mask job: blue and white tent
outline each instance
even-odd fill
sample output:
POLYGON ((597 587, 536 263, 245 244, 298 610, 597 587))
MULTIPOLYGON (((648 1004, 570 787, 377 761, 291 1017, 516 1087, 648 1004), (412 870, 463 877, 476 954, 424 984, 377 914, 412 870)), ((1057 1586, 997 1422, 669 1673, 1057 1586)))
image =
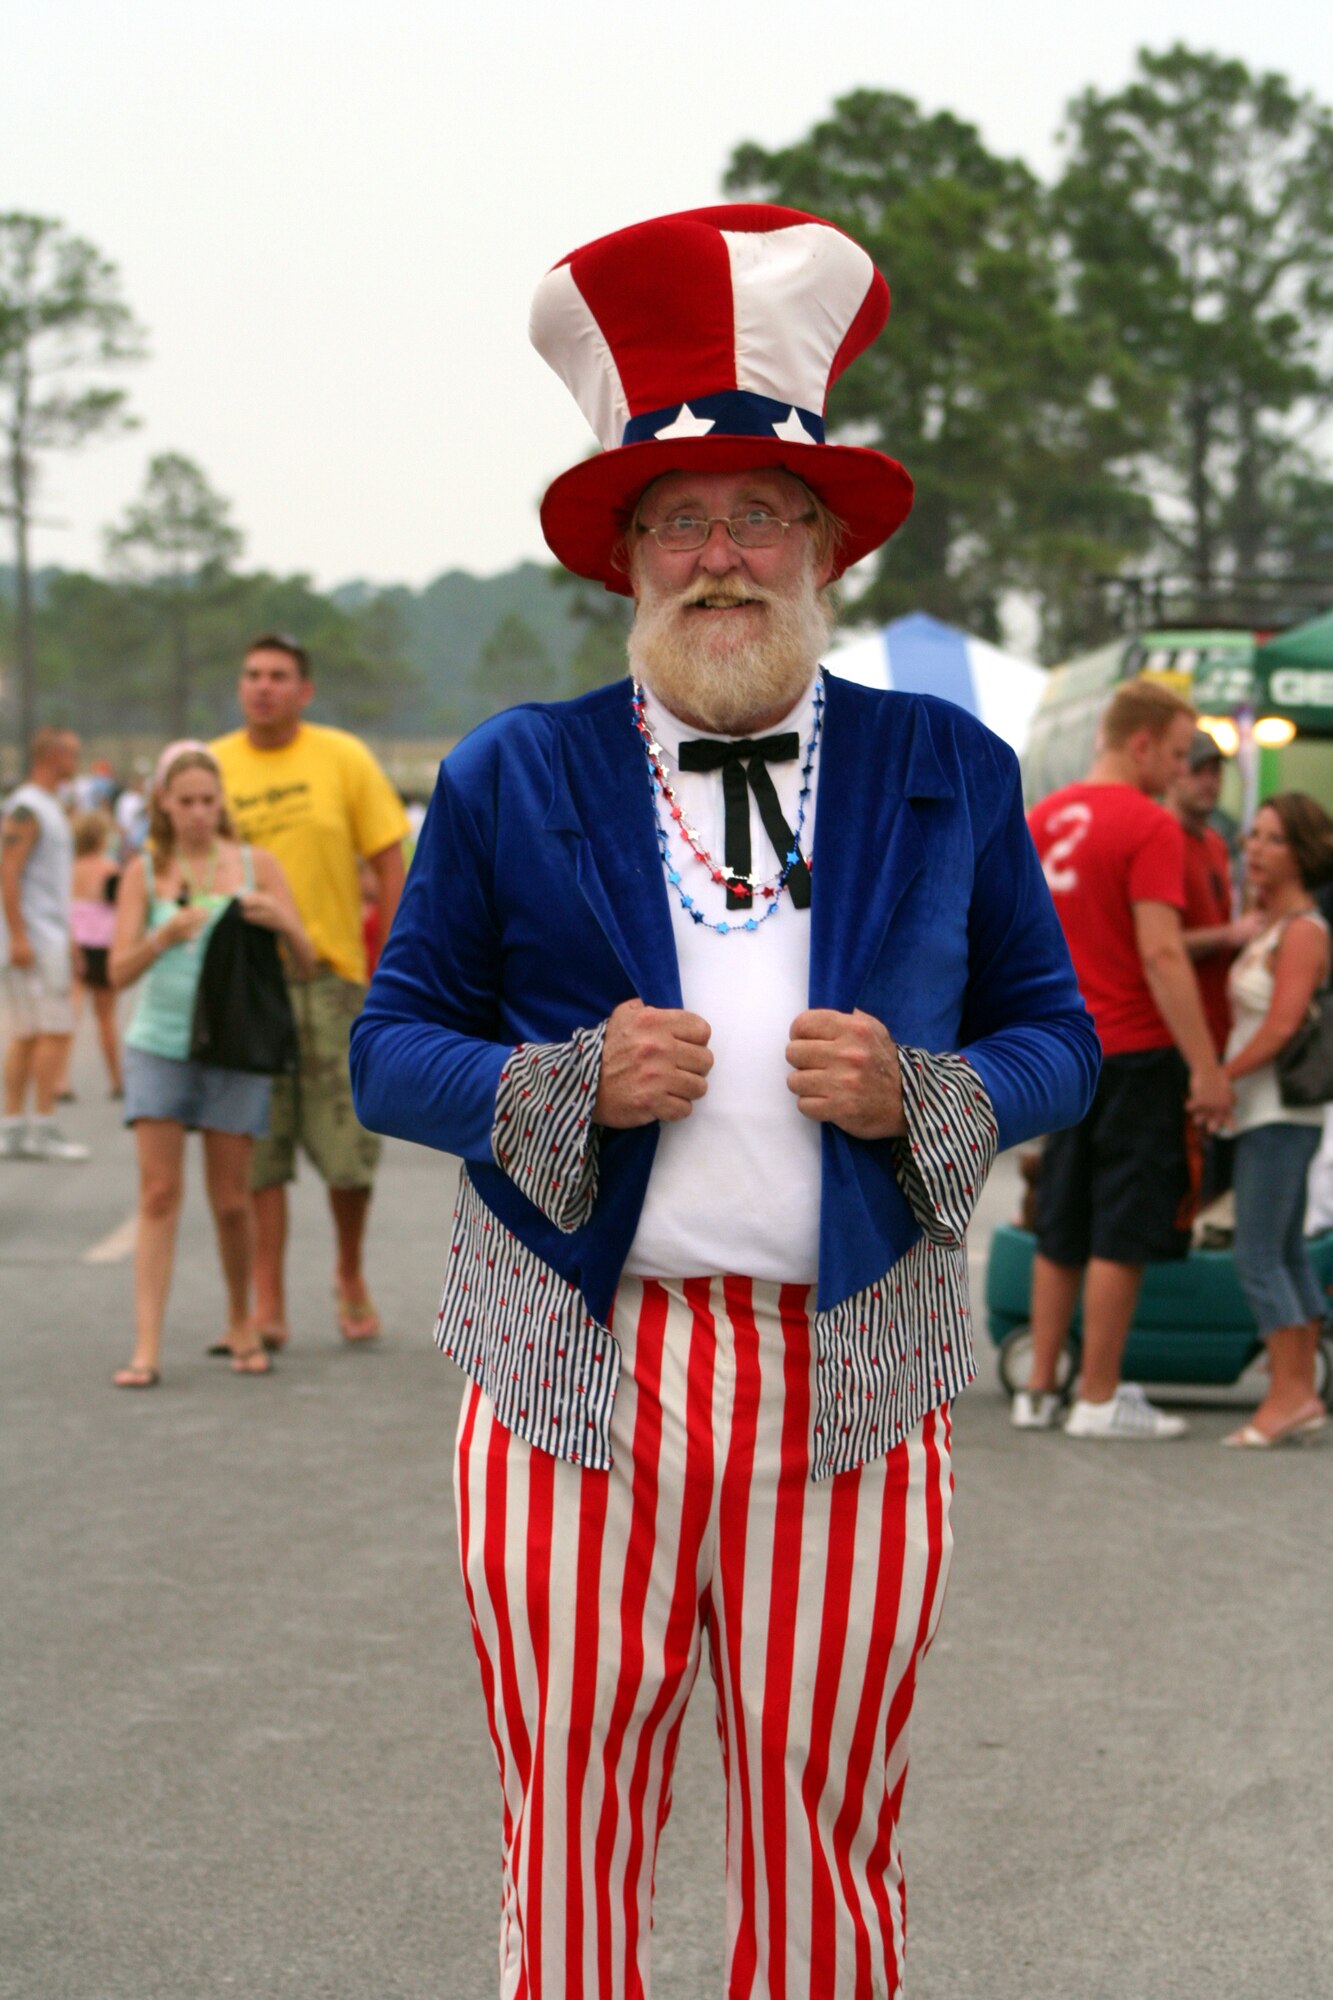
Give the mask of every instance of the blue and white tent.
POLYGON ((824 662, 831 672, 865 686, 938 695, 970 711, 1020 753, 1047 678, 1043 671, 928 615, 919 613, 902 617, 866 637, 853 638, 831 651, 824 662))

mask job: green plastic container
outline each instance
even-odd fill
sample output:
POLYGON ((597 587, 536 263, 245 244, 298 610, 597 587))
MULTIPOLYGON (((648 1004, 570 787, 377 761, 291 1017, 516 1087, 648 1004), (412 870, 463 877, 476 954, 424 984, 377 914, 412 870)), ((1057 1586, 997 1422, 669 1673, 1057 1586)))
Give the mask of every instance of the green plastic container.
MULTIPOLYGON (((1125 1378, 1138 1381, 1227 1385, 1235 1382, 1259 1351, 1259 1335, 1228 1250, 1194 1250, 1184 1261, 1147 1267, 1122 1367, 1125 1378)), ((1036 1240, 1030 1231, 1003 1224, 994 1230, 988 1264, 986 1302, 990 1338, 998 1346, 1029 1321, 1031 1270, 1036 1240)), ((1333 1231, 1309 1240, 1313 1265, 1326 1294, 1333 1298, 1333 1231)), ((1076 1312, 1072 1330, 1075 1340, 1081 1339, 1081 1312, 1076 1312)))

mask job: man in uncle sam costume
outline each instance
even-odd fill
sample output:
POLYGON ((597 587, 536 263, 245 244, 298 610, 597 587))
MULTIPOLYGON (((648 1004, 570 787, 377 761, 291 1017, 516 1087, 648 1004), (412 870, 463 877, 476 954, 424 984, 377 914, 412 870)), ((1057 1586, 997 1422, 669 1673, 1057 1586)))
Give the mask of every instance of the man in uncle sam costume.
POLYGON ((903 1993, 904 1895, 897 1830, 917 1665, 935 1630, 950 1560, 950 1403, 973 1374, 964 1230, 996 1149, 1081 1118, 1095 1084, 1098 1050, 1024 822, 1016 761, 1005 745, 953 705, 823 679, 827 586, 903 522, 913 491, 903 467, 879 453, 824 442, 827 388, 885 324, 889 290, 860 246, 821 219, 776 206, 738 204, 660 218, 592 242, 554 267, 535 294, 532 337, 588 415, 604 450, 554 481, 541 508, 548 544, 568 568, 635 599, 627 679, 567 703, 530 703, 483 724, 443 763, 401 909, 353 1037, 358 1114, 371 1126, 463 1157, 437 1338, 467 1374, 455 1468, 462 1562, 503 1793, 502 1995, 613 2000, 647 1991, 653 1869, 682 1718, 706 1641, 726 1768, 727 1995, 894 1996, 903 1993))

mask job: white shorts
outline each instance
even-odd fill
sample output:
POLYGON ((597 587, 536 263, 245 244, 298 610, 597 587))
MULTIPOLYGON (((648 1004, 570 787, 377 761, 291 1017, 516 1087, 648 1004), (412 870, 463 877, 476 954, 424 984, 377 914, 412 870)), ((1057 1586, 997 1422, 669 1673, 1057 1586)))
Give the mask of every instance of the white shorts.
POLYGON ((68 950, 45 948, 38 951, 35 962, 27 967, 6 966, 0 972, 0 998, 12 1038, 26 1040, 39 1036, 73 1034, 74 1026, 71 995, 70 956, 68 950))

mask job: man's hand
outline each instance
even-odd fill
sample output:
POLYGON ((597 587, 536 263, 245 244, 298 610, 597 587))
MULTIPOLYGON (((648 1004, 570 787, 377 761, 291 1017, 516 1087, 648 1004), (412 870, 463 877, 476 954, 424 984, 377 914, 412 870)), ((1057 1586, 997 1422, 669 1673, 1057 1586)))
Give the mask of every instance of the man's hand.
POLYGON ((694 1102, 706 1093, 706 1078, 714 1059, 707 1046, 712 1030, 700 1016, 683 1010, 648 1008, 637 998, 621 1004, 610 1016, 604 1039, 599 1087, 592 1114, 594 1123, 623 1130, 657 1122, 676 1122, 690 1115, 694 1102))
POLYGON ((1190 1075, 1187 1109, 1204 1131, 1215 1134, 1228 1124, 1234 1110, 1235 1094, 1233 1087, 1220 1066, 1214 1061, 1210 1066, 1195 1068, 1190 1075))
POLYGON ((35 964, 35 951, 30 941, 25 933, 11 933, 9 949, 9 961, 15 968, 29 968, 35 964))
POLYGON ((1226 928, 1225 947, 1240 951, 1262 933, 1270 921, 1267 913, 1256 908, 1234 919, 1226 928))
POLYGON ((792 1024, 786 1055, 791 1068, 787 1086, 795 1093, 801 1113, 816 1121, 833 1123, 852 1136, 867 1140, 905 1135, 898 1048, 881 1020, 862 1011, 806 1010, 792 1024))

